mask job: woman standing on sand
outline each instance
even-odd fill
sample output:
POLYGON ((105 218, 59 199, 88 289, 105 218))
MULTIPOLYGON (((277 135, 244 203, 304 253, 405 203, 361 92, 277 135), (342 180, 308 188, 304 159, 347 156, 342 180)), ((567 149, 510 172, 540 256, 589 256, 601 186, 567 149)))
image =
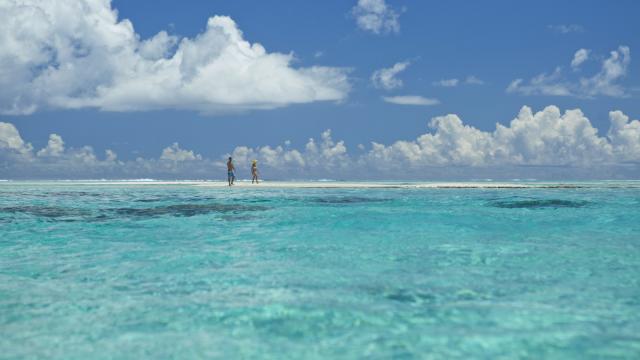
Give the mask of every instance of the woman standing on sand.
POLYGON ((257 184, 259 183, 258 180, 257 160, 253 160, 251 168, 252 178, 252 184, 253 184, 255 180, 256 185, 257 184))

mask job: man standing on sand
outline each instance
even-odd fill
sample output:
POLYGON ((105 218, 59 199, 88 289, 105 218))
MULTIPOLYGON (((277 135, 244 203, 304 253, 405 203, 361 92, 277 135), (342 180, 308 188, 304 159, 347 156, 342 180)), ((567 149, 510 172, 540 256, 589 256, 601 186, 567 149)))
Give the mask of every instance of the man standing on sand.
POLYGON ((234 184, 235 178, 234 172, 235 168, 232 161, 232 157, 229 157, 228 160, 227 164, 228 172, 228 180, 229 186, 232 186, 234 184))
POLYGON ((255 181, 256 184, 260 183, 258 181, 258 173, 257 164, 257 160, 253 160, 251 168, 252 178, 252 185, 255 181))

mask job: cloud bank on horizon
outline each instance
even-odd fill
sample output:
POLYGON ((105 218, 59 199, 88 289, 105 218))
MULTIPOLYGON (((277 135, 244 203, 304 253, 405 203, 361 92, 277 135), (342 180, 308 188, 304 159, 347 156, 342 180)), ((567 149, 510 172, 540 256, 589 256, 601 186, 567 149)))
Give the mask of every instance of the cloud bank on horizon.
POLYGON ((29 114, 41 109, 63 109, 94 108, 110 111, 138 111, 164 109, 185 109, 208 113, 277 108, 292 104, 343 100, 349 92, 348 69, 322 66, 296 68, 292 65, 294 54, 269 53, 260 43, 249 43, 231 17, 217 16, 209 18, 205 31, 192 38, 180 38, 163 31, 142 41, 129 20, 120 20, 110 0, 54 1, 12 0, 0 2, 0 114, 29 114))
POLYGON ((322 178, 345 179, 390 178, 401 179, 476 178, 482 174, 492 177, 532 177, 543 179, 570 175, 578 177, 587 175, 605 178, 631 178, 640 175, 640 120, 632 120, 619 110, 609 112, 610 127, 605 136, 600 136, 587 117, 578 109, 562 112, 554 105, 534 113, 531 108, 525 106, 507 126, 497 123, 494 132, 482 131, 466 124, 455 114, 435 117, 428 124, 432 130, 410 141, 401 140, 389 145, 372 142, 369 151, 361 147, 351 154, 343 141, 334 141, 330 130, 323 132, 318 140, 311 137, 302 149, 291 148, 289 143, 256 147, 238 146, 231 153, 210 159, 185 149, 175 142, 163 150, 158 158, 152 159, 139 158, 133 161, 120 161, 111 149, 100 159, 89 145, 78 149, 66 149, 62 137, 51 133, 47 147, 37 151, 23 139, 13 124, 0 121, 0 178, 57 177, 94 178, 218 178, 224 171, 224 158, 233 156, 242 176, 254 158, 258 160, 264 176, 271 179, 312 179, 322 178), (569 173, 561 169, 572 169, 569 173))

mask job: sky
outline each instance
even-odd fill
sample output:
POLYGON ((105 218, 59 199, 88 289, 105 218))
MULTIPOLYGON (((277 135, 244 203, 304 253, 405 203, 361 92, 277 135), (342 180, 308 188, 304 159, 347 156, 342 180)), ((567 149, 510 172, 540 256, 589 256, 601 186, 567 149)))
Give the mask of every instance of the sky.
POLYGON ((321 1, 263 1, 73 0, 62 2, 31 0, 0 0, 0 179, 119 178, 219 179, 225 177, 224 160, 233 155, 241 177, 247 177, 251 159, 257 159, 263 177, 273 179, 576 179, 588 178, 637 179, 640 175, 640 69, 633 57, 640 46, 640 26, 634 17, 640 12, 638 1, 482 1, 337 0, 321 1))

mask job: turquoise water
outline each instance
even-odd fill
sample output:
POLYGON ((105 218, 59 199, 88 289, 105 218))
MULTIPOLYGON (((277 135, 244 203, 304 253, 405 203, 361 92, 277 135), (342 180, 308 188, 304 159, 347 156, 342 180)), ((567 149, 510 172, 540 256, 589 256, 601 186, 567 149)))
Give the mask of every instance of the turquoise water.
POLYGON ((185 186, 76 185, 0 183, 0 357, 64 359, 217 358, 444 358, 639 358, 640 347, 640 189, 602 186, 568 189, 230 189, 185 186))

